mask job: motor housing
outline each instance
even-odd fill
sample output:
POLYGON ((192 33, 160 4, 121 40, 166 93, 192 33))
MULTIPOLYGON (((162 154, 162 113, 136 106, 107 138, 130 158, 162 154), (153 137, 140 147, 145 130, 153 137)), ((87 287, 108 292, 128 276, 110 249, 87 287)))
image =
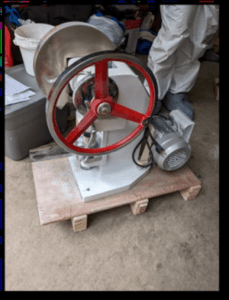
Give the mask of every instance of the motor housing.
POLYGON ((189 142, 195 123, 180 110, 178 109, 173 111, 169 114, 169 118, 167 119, 159 115, 152 117, 151 123, 154 129, 153 137, 156 142, 152 144, 151 152, 152 151, 154 160, 159 167, 165 170, 170 171, 178 169, 184 165, 189 159, 191 155, 191 147, 189 142), (159 147, 157 145, 161 146, 159 151, 158 149, 159 147))

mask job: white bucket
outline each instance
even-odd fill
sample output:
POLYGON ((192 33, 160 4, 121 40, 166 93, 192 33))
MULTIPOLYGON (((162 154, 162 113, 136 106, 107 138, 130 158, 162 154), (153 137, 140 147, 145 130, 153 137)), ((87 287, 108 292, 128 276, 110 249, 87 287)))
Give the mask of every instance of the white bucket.
POLYGON ((14 44, 20 47, 21 54, 23 59, 26 71, 29 75, 34 76, 35 76, 33 66, 33 62, 35 51, 40 41, 54 26, 47 24, 35 23, 31 23, 33 24, 29 24, 18 27, 15 31, 15 35, 14 44))

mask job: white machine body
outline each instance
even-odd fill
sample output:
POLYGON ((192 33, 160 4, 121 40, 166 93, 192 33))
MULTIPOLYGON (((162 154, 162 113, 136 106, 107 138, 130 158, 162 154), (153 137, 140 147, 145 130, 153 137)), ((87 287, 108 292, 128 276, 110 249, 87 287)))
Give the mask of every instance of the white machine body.
MULTIPOLYGON (((137 138, 118 151, 103 155, 94 157, 76 155, 69 157, 69 161, 80 191, 82 197, 85 202, 91 201, 103 197, 130 189, 130 188, 148 172, 150 168, 142 168, 136 165, 132 159, 132 153, 134 148, 139 142, 143 134, 142 132, 137 138)), ((112 78, 118 87, 118 96, 117 103, 142 113, 146 112, 149 99, 148 95, 138 76, 133 72, 129 66, 122 62, 114 61, 108 69, 109 73, 109 78, 112 78)), ((95 136, 96 144, 100 147, 104 147, 113 144, 129 135, 136 127, 136 123, 119 118, 110 117, 112 118, 98 119, 94 122, 95 136)), ((73 92, 78 83, 84 76, 94 73, 94 66, 86 68, 81 74, 69 81, 73 92)), ((78 110, 76 114, 77 123, 84 117, 78 110)), ((84 143, 82 135, 76 142, 81 148, 84 143)), ((78 58, 69 59, 69 65, 76 61, 78 58)))

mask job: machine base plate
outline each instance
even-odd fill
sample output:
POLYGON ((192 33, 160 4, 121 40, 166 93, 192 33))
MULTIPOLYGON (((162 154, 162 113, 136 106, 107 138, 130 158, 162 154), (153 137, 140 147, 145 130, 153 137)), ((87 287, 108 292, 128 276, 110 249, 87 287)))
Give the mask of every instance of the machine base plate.
POLYGON ((128 190, 133 186, 147 174, 150 168, 144 168, 138 167, 133 163, 124 168, 123 169, 120 163, 120 168, 118 169, 110 164, 105 165, 98 167, 94 167, 89 170, 84 170, 80 168, 80 164, 76 156, 72 156, 68 158, 68 159, 81 194, 81 196, 84 202, 88 202, 94 200, 107 196, 118 193, 128 190))

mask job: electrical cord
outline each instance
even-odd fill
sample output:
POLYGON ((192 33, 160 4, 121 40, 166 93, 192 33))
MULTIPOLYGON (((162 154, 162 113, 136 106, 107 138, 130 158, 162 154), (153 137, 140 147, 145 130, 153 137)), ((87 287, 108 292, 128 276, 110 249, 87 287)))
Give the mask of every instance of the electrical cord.
MULTIPOLYGON (((149 128, 149 125, 145 128, 144 134, 142 138, 139 142, 134 149, 132 153, 132 159, 137 166, 142 167, 144 168, 153 166, 154 162, 155 162, 153 154, 151 149, 154 144, 156 149, 156 150, 158 153, 162 153, 164 150, 164 148, 159 145, 152 135, 149 128), (149 154, 150 162, 146 164, 140 164, 136 161, 135 156, 135 154, 137 150, 141 145, 144 140, 149 150, 149 154), (150 137, 152 141, 151 146, 150 145, 148 141, 148 138, 150 137)), ((167 119, 165 116, 161 115, 151 115, 151 116, 148 121, 148 124, 151 124, 154 117, 162 117, 166 119, 167 121, 167 119)))
POLYGON ((148 140, 147 131, 149 130, 148 126, 145 130, 143 137, 138 144, 137 144, 132 153, 132 158, 134 162, 137 166, 145 168, 148 167, 152 166, 154 163, 153 152, 152 154, 151 148, 148 142, 148 140), (149 149, 149 155, 151 159, 151 162, 146 164, 140 164, 136 161, 135 156, 135 154, 138 148, 142 143, 145 139, 145 142, 149 149))

